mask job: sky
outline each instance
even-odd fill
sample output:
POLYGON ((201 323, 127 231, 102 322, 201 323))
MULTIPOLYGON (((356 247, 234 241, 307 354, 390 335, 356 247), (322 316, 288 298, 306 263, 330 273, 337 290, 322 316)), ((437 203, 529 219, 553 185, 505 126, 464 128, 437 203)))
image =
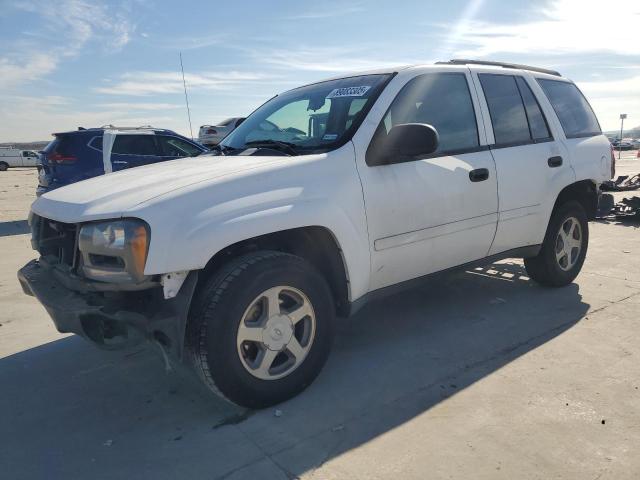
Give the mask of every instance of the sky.
POLYGON ((454 58, 472 58, 529 64, 556 69, 576 82, 588 97, 605 131, 620 128, 619 113, 628 113, 625 127, 640 126, 640 0, 548 0, 544 1, 504 0, 393 1, 383 0, 324 1, 252 0, 183 2, 150 0, 0 0, 0 142, 47 140, 52 132, 110 124, 121 126, 154 125, 190 136, 180 66, 180 51, 183 59, 194 136, 201 124, 213 124, 230 116, 245 116, 274 95, 294 87, 344 73, 380 67, 432 62, 454 58))

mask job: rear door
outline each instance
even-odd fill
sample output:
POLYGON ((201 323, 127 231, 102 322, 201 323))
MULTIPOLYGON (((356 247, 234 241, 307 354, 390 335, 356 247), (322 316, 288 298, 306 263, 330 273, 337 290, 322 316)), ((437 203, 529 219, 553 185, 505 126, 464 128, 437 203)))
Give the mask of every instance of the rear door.
POLYGON ((558 193, 563 186, 573 182, 573 173, 563 145, 559 141, 548 121, 547 116, 532 91, 531 84, 533 80, 527 74, 493 69, 474 69, 473 74, 484 110, 488 113, 484 116, 492 154, 496 165, 498 181, 499 217, 497 230, 489 254, 496 254, 516 248, 542 243, 546 230, 548 215, 558 193))
POLYGON ((560 123, 559 136, 564 137, 563 141, 570 156, 571 164, 574 169, 578 180, 589 179, 598 183, 607 180, 611 177, 611 165, 610 144, 606 136, 602 134, 600 126, 591 106, 575 84, 564 79, 546 78, 537 78, 536 82, 545 94, 540 96, 548 100, 560 123))
POLYGON ((111 161, 112 171, 117 171, 153 163, 160 161, 161 157, 155 138, 154 132, 122 132, 118 131, 116 135, 111 150, 111 161))

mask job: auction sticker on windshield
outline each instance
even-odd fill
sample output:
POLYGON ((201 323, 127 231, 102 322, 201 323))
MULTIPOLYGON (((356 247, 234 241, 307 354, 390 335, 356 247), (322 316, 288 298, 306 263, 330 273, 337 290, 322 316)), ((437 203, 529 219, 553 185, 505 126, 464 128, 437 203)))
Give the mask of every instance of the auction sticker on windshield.
POLYGON ((337 88, 333 90, 328 94, 326 98, 331 99, 331 98, 350 97, 360 97, 364 95, 370 88, 370 86, 357 86, 355 87, 347 87, 337 88))

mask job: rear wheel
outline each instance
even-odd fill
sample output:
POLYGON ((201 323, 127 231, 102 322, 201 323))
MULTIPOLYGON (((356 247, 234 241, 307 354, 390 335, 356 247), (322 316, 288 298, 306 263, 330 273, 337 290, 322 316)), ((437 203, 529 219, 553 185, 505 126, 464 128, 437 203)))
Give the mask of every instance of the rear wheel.
POLYGON ((542 247, 538 255, 524 260, 525 266, 530 278, 543 285, 557 287, 566 285, 572 282, 580 272, 586 256, 589 234, 587 217, 583 207, 578 202, 570 201, 557 208, 552 215, 548 227, 542 247))
POLYGON ((262 251, 243 256, 224 267, 206 283, 197 295, 190 320, 190 348, 196 372, 212 391, 237 404, 252 408, 263 408, 291 398, 308 386, 319 373, 327 358, 333 337, 334 308, 331 294, 323 277, 302 258, 278 252, 262 251))
POLYGON ((6 171, 9 167, 9 165, 5 162, 0 162, 0 171, 6 171))

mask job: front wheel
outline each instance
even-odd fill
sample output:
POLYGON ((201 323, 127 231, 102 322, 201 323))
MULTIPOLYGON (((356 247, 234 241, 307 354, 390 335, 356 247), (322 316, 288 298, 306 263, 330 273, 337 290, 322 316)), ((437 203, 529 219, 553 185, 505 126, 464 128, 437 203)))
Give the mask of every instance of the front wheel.
POLYGON ((234 403, 251 408, 262 408, 279 403, 296 395, 308 386, 320 372, 327 358, 333 338, 334 309, 332 296, 326 282, 316 269, 302 258, 280 252, 262 251, 240 257, 224 267, 201 288, 196 297, 190 320, 190 348, 196 372, 211 390, 234 403))
POLYGON ((584 208, 578 202, 570 201, 557 208, 552 214, 541 250, 536 257, 526 258, 524 261, 527 272, 534 281, 546 286, 558 287, 566 285, 572 282, 580 272, 586 256, 589 235, 587 218, 584 208))

